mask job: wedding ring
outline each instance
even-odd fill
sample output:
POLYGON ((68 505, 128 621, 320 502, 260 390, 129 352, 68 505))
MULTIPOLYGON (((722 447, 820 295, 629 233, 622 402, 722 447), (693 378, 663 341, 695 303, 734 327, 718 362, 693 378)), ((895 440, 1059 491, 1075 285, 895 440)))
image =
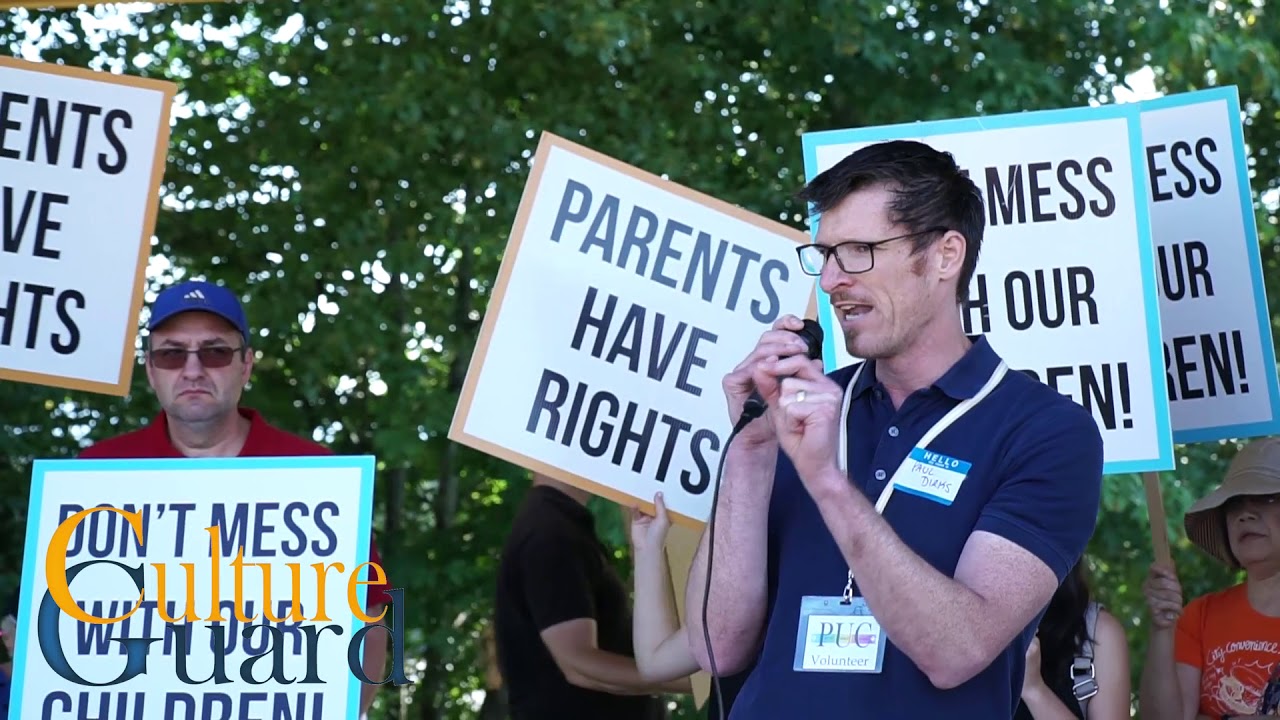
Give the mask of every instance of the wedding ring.
POLYGON ((797 392, 795 401, 798 403, 803 403, 805 400, 806 394, 807 393, 803 390, 797 392))

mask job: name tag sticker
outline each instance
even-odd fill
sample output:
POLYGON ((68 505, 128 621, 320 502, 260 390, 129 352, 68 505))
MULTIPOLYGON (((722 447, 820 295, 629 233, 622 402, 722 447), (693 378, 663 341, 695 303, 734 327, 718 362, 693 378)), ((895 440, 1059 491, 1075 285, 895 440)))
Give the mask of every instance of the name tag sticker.
POLYGON ((861 597, 857 597, 845 605, 841 597, 825 597, 807 596, 802 598, 793 670, 805 672, 845 672, 880 673, 883 665, 885 639, 880 626, 861 597))
POLYGON ((955 499, 971 467, 971 463, 917 447, 910 454, 910 463, 895 480, 895 489, 949 506, 955 499))

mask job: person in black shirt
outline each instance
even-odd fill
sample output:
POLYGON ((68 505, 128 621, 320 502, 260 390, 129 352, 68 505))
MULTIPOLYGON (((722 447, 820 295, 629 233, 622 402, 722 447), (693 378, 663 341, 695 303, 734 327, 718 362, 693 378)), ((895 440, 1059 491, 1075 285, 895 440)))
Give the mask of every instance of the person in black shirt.
POLYGON ((689 679, 666 683, 645 682, 637 671, 632 641, 632 620, 627 589, 610 563, 609 553, 597 537, 593 517, 585 506, 589 493, 535 473, 534 484, 523 501, 503 550, 497 585, 495 632, 499 665, 506 684, 512 720, 558 719, 657 720, 666 716, 662 701, 654 695, 666 692, 691 693, 689 679))

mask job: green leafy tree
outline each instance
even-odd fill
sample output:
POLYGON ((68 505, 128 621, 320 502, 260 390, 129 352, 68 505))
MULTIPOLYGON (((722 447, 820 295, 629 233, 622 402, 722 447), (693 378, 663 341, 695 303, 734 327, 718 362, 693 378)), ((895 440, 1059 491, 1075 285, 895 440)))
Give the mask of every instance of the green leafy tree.
MULTIPOLYGON (((258 370, 245 400, 282 426, 326 441, 341 453, 374 453, 379 459, 375 522, 392 579, 405 589, 409 688, 383 691, 374 718, 499 718, 497 705, 484 705, 483 632, 489 620, 497 553, 528 479, 525 472, 448 441, 446 435, 540 132, 549 131, 756 212, 804 228, 803 210, 789 199, 803 179, 799 134, 814 130, 1111 102, 1111 93, 1129 73, 1148 65, 1165 93, 1227 83, 1240 85, 1257 193, 1277 189, 1280 23, 1256 2, 935 2, 700 3, 617 0, 610 2, 263 2, 107 8, 0 14, 0 42, 14 55, 174 80, 181 85, 157 226, 150 290, 179 278, 208 277, 241 289, 257 336, 258 370)), ((131 396, 121 399, 6 383, 0 389, 0 572, 15 578, 19 568, 31 461, 74 454, 81 444, 140 426, 157 411, 139 366, 131 396)), ((1146 629, 1140 586, 1151 557, 1144 496, 1138 478, 1116 477, 1107 481, 1103 512, 1090 552, 1096 590, 1128 627, 1138 676, 1146 629)), ((1178 525, 1185 506, 1217 482, 1234 447, 1207 445, 1179 448, 1179 469, 1164 481, 1174 554, 1189 597, 1232 581, 1188 546, 1178 525)), ((1258 204, 1268 282, 1277 277, 1276 207, 1258 204)), ((615 507, 598 507, 624 573, 630 566, 615 507)), ((678 716, 693 716, 686 698, 678 716)))

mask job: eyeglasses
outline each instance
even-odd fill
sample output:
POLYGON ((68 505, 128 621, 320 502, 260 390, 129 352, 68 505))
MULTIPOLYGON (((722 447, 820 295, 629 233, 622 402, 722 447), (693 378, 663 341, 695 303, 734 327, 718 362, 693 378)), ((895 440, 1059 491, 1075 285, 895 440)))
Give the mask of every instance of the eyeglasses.
POLYGON ((196 354, 200 363, 204 368, 222 368, 230 365, 236 354, 243 350, 243 346, 234 348, 227 346, 207 346, 194 350, 190 350, 183 348, 166 348, 154 349, 149 352, 149 356, 153 365, 158 369, 169 370, 180 369, 186 365, 188 355, 196 354))
POLYGON ((936 232, 947 232, 947 227, 935 226, 927 229, 877 241, 851 241, 830 245, 814 243, 801 246, 796 249, 802 270, 808 275, 819 276, 830 258, 834 255, 838 265, 843 272, 850 274, 864 273, 873 269, 875 248, 886 243, 936 232))

